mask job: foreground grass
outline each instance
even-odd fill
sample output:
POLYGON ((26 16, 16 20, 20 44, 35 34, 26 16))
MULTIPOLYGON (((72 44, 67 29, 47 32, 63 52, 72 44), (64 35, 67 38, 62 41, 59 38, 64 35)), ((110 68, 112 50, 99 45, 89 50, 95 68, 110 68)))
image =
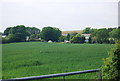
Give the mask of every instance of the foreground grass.
MULTIPOLYGON (((101 68, 99 67, 103 64, 102 58, 103 58, 107 57, 107 53, 111 46, 112 45, 106 44, 67 44, 53 43, 49 43, 31 42, 26 42, 22 43, 19 43, 3 44, 3 58, 2 56, 3 61, 2 66, 3 64, 3 79, 23 77, 34 76, 50 74, 77 71, 85 70, 101 68)), ((72 76, 67 76, 67 78, 71 78, 73 79, 77 78, 84 79, 91 79, 97 77, 97 74, 95 73, 91 73, 89 74, 76 75, 72 76)))

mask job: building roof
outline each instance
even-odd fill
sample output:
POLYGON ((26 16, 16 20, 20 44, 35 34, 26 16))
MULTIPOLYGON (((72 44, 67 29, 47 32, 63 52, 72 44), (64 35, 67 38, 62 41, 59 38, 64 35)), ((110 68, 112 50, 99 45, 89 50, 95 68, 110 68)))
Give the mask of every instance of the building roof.
POLYGON ((81 34, 86 37, 90 37, 91 34, 81 34))
POLYGON ((62 34, 74 33, 77 33, 82 34, 82 30, 75 30, 73 31, 62 31, 62 34))

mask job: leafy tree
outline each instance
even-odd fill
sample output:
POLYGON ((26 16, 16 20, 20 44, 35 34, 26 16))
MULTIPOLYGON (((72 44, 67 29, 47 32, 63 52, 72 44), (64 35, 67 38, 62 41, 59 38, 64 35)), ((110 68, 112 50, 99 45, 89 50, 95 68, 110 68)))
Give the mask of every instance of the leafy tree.
POLYGON ((4 31, 4 35, 9 35, 10 31, 12 28, 13 27, 9 27, 4 31))
POLYGON ((70 39, 72 39, 75 35, 79 34, 75 32, 70 34, 70 39))
POLYGON ((36 38, 36 34, 32 34, 32 36, 31 34, 29 39, 31 40, 35 40, 36 38))
POLYGON ((26 30, 28 34, 30 42, 31 41, 39 40, 40 36, 40 30, 38 28, 34 27, 27 27, 26 30))
POLYGON ((78 34, 72 38, 71 41, 73 43, 84 43, 85 41, 85 37, 80 35, 81 34, 78 34))
POLYGON ((5 38, 9 40, 6 42, 16 42, 16 39, 15 34, 10 34, 5 38))
POLYGON ((98 30, 96 29, 92 29, 92 31, 90 37, 92 37, 96 36, 98 30))
POLYGON ((67 37, 68 42, 70 39, 70 34, 68 32, 67 37))
POLYGON ((104 79, 113 79, 110 81, 119 81, 120 79, 120 41, 118 41, 116 45, 115 44, 114 49, 113 47, 109 53, 109 57, 105 59, 104 60, 104 64, 101 69, 102 71, 103 80, 104 79))
POLYGON ((112 39, 113 37, 116 41, 118 38, 118 29, 113 29, 109 34, 112 39))
POLYGON ((34 27, 27 27, 26 30, 27 31, 29 35, 36 34, 40 34, 40 30, 38 28, 34 27))
POLYGON ((61 42, 65 42, 64 41, 66 38, 66 36, 61 35, 59 38, 60 43, 61 42))
POLYGON ((108 32, 110 32, 115 29, 117 28, 108 28, 108 32))
POLYGON ((29 34, 26 32, 26 27, 23 25, 18 25, 12 28, 11 29, 9 33, 11 35, 8 35, 8 36, 10 40, 10 41, 17 42, 25 41, 26 40, 26 36, 29 34))
POLYGON ((105 27, 104 29, 100 29, 98 30, 96 35, 97 39, 97 42, 100 43, 108 43, 109 33, 105 27))
POLYGON ((26 29, 27 28, 23 25, 16 25, 18 26, 14 26, 10 31, 10 34, 22 33, 26 35, 27 34, 26 29))
POLYGON ((60 36, 61 36, 61 32, 58 28, 48 27, 44 27, 41 32, 41 38, 46 41, 53 40, 51 41, 56 41, 57 42, 58 41, 60 36))
POLYGON ((88 27, 83 30, 83 34, 90 34, 92 31, 90 27, 88 27))
POLYGON ((97 32, 99 30, 95 29, 90 30, 92 31, 89 39, 89 43, 96 43, 97 41, 97 36, 96 38, 97 32))

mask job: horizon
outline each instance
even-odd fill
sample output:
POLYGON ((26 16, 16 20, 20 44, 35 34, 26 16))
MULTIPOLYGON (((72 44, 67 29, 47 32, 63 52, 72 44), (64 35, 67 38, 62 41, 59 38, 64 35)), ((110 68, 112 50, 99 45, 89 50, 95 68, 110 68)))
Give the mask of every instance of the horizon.
POLYGON ((12 1, 7 0, 3 0, 0 6, 2 10, 0 12, 0 17, 2 18, 0 24, 1 24, 0 28, 0 32, 4 32, 4 30, 8 27, 13 27, 17 25, 24 25, 27 27, 35 27, 40 29, 41 31, 43 27, 51 26, 52 27, 56 27, 60 29, 62 31, 67 31, 82 30, 86 28, 86 27, 97 28, 97 29, 102 28, 111 28, 118 27, 118 0, 97 0, 99 1, 91 0, 84 0, 86 1, 80 0, 73 0, 75 1, 69 0, 62 1, 58 0, 59 1, 51 0, 45 0, 47 1, 41 0, 42 1, 38 0, 10 0, 12 1))
MULTIPOLYGON (((93 27, 89 27, 92 29, 97 29, 108 28, 106 29, 111 28, 119 28, 117 27, 101 27, 97 28, 93 27)), ((86 28, 88 27, 84 27, 84 29, 80 29, 76 30, 72 29, 74 30, 70 29, 72 30, 61 30, 62 32, 69 31, 80 31, 85 29, 86 28)), ((33 26, 27 26, 23 25, 26 27, 35 27, 33 26)), ((44 26, 47 27, 54 27, 52 26, 44 26)), ((3 32, 0 31, 2 33, 6 30, 3 30, 3 32)), ((38 29, 40 28, 36 27, 34 28, 38 28, 38 29)), ((41 28, 40 31, 42 30, 41 28)), ((58 28, 57 26, 56 28, 58 28)), ((17 26, 17 25, 16 24, 16 26, 17 26)), ((14 26, 13 25, 13 27, 14 27, 14 26)), ((7 26, 7 28, 8 28, 8 27, 7 26)))

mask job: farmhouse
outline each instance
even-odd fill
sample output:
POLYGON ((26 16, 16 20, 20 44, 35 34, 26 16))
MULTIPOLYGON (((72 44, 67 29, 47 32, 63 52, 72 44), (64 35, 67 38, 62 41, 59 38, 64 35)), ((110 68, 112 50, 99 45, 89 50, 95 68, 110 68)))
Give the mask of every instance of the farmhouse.
POLYGON ((49 40, 48 43, 52 43, 52 40, 49 40))
POLYGON ((70 43, 70 41, 65 40, 64 43, 70 43))
POLYGON ((85 37, 85 42, 88 42, 89 40, 89 38, 91 34, 80 34, 85 37))
POLYGON ((26 36, 26 40, 28 41, 29 40, 29 36, 26 36))
POLYGON ((7 35, 2 35, 3 38, 7 37, 5 36, 7 35))

